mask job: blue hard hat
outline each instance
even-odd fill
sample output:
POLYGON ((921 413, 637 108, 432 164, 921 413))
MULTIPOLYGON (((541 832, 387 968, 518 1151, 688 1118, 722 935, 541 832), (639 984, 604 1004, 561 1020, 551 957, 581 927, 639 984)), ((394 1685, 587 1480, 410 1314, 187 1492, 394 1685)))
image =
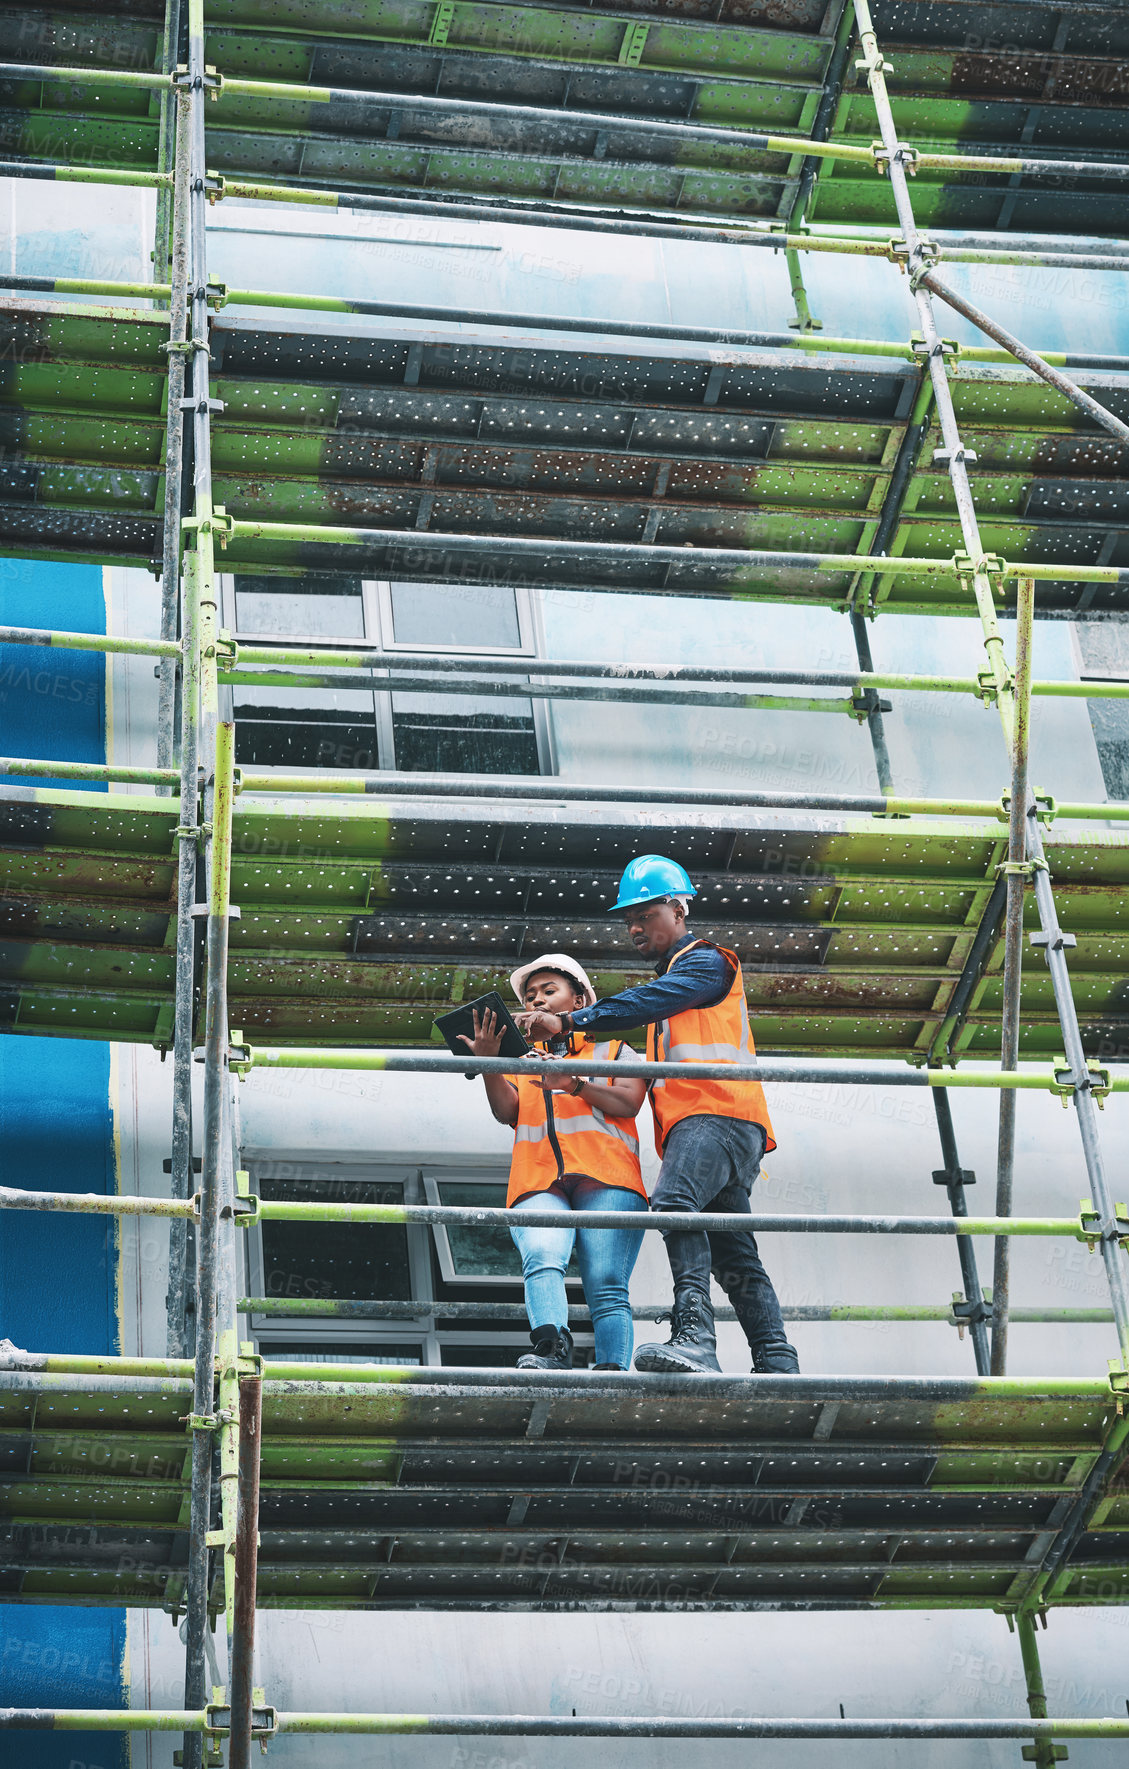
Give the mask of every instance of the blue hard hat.
POLYGON ((633 859, 624 870, 620 881, 617 900, 608 913, 614 913, 645 903, 672 897, 694 897, 697 892, 684 868, 667 856, 648 854, 633 859))

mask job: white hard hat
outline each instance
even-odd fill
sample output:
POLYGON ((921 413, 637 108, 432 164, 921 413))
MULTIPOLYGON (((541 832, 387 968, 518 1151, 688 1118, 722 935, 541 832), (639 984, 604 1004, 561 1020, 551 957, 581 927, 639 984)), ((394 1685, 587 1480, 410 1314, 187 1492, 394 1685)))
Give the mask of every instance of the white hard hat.
POLYGON ((545 970, 561 973, 576 983, 583 995, 585 1007, 596 1003, 596 993, 584 969, 575 959, 560 953, 547 953, 520 967, 511 974, 510 980, 511 986, 519 1002, 524 1002, 524 989, 529 977, 540 971, 545 970))

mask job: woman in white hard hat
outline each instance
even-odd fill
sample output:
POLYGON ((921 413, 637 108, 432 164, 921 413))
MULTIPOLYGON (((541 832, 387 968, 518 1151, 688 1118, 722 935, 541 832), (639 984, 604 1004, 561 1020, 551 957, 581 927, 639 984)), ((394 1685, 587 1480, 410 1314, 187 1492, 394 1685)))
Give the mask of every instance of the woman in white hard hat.
MULTIPOLYGON (((483 1075, 493 1117, 516 1130, 506 1205, 512 1209, 560 1212, 560 1228, 515 1224, 510 1231, 521 1258, 533 1351, 518 1359, 518 1368, 567 1369, 574 1363, 564 1278, 574 1245, 594 1330, 596 1369, 629 1369, 633 1342, 628 1282, 642 1241, 642 1230, 585 1228, 581 1217, 600 1210, 646 1211, 647 1198, 640 1170, 636 1116, 644 1101, 647 1083, 641 1078, 585 1080, 562 1069, 561 1077, 483 1075)), ((593 987, 580 964, 564 954, 550 952, 517 969, 510 983, 523 1009, 557 1014, 575 1011, 596 1001, 593 987)), ((617 1039, 597 1043, 580 1033, 542 1048, 555 1057, 607 1061, 632 1058, 629 1046, 617 1039)), ((492 1013, 474 1017, 474 1037, 463 1040, 475 1056, 496 1056, 503 1036, 492 1013)))

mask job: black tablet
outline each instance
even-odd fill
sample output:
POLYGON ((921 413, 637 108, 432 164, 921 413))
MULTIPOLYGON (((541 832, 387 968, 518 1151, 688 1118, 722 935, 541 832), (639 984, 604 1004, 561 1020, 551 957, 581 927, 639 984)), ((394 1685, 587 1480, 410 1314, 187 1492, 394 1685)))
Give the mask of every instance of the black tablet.
POLYGON ((435 1019, 434 1023, 453 1054, 466 1057, 469 1053, 467 1046, 459 1041, 460 1033, 473 1038, 474 1030, 472 1014, 477 1009, 480 1021, 485 1013, 492 1011, 497 1017, 497 1021, 504 1029, 499 1055, 511 1059, 521 1059, 533 1048, 516 1025, 499 992, 492 991, 435 1019))

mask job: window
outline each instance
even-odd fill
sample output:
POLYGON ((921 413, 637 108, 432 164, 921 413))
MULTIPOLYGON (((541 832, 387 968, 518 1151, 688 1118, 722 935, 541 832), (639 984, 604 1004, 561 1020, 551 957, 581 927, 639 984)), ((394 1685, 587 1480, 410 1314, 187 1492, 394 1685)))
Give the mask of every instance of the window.
MULTIPOLYGON (((238 686, 231 691, 238 763, 256 768, 521 774, 551 772, 549 733, 544 704, 520 696, 389 691, 368 684, 352 687, 344 675, 339 687, 238 686)), ((334 575, 292 579, 235 575, 224 580, 224 623, 242 643, 289 644, 306 639, 389 653, 425 653, 416 674, 427 677, 426 658, 437 653, 480 659, 509 656, 536 658, 538 649, 536 610, 530 592, 507 586, 439 584, 412 581, 376 582, 334 575)))
MULTIPOLYGON (((1093 699, 1087 705, 1106 790, 1110 800, 1129 800, 1129 700, 1093 699)), ((1081 664, 1081 680, 1117 680, 1129 683, 1129 620, 1119 619, 1080 620, 1074 628, 1081 664)))
MULTIPOLYGON (((263 1355, 307 1362, 363 1362, 510 1367, 529 1346, 526 1318, 490 1314, 491 1305, 522 1305, 521 1263, 507 1230, 456 1225, 376 1225, 264 1222, 247 1238, 247 1292, 268 1304, 251 1316, 251 1329, 263 1355), (321 1299, 349 1302, 381 1301, 396 1304, 398 1318, 390 1320, 355 1315, 299 1316, 271 1312, 269 1302, 321 1299), (475 1318, 444 1311, 459 1302, 475 1304, 475 1318)), ((506 1173, 500 1169, 411 1168, 294 1159, 247 1162, 252 1191, 264 1198, 387 1203, 433 1203, 499 1207, 505 1203, 506 1173)), ((591 1329, 574 1334, 580 1359, 592 1350, 591 1329)), ((575 1261, 567 1274, 572 1297, 582 1301, 575 1261)))

